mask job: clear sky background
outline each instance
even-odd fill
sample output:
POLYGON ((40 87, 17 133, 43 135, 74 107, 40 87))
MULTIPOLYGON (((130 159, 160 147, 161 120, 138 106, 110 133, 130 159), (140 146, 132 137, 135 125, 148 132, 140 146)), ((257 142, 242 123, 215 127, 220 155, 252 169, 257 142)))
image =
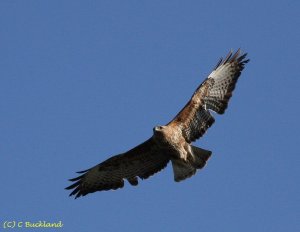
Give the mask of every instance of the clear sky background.
POLYGON ((63 221, 62 231, 240 231, 246 232, 261 231, 300 231, 299 142, 300 85, 299 68, 300 34, 299 1, 179 1, 175 0, 169 1, 8 1, 0 1, 0 157, 1 173, 0 222, 10 220, 35 222, 41 220, 52 222, 63 221), (84 170, 114 155, 128 150, 151 136, 153 126, 166 123, 173 118, 189 99, 196 88, 211 71, 220 57, 226 55, 228 51, 240 47, 249 54, 250 61, 243 72, 225 115, 216 116, 216 122, 196 145, 214 151, 206 168, 182 183, 175 183, 170 165, 163 171, 135 187, 128 184, 119 191, 99 192, 74 200, 64 188, 69 185, 68 179, 76 176, 75 171, 84 170))

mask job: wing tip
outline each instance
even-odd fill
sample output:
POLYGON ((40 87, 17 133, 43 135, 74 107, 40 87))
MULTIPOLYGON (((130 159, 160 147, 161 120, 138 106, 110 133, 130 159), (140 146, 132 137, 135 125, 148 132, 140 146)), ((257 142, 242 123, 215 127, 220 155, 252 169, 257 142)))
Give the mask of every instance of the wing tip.
POLYGON ((75 195, 75 199, 76 199, 84 194, 82 193, 80 185, 81 181, 79 181, 75 183, 70 185, 71 186, 66 187, 65 190, 70 190, 74 189, 73 190, 69 195, 70 197, 74 195, 75 195))
POLYGON ((243 53, 241 49, 242 48, 238 48, 236 52, 234 53, 233 54, 233 49, 230 49, 230 50, 224 59, 221 57, 219 61, 217 63, 214 69, 215 70, 222 65, 226 64, 227 63, 237 62, 240 66, 242 70, 244 68, 244 64, 248 63, 251 60, 249 59, 244 59, 247 57, 248 53, 243 53))
POLYGON ((84 192, 82 186, 81 187, 82 180, 85 176, 87 171, 91 170, 89 169, 86 170, 77 172, 75 173, 82 174, 77 177, 69 179, 69 181, 74 182, 76 183, 73 183, 64 189, 67 190, 73 190, 69 195, 70 197, 74 195, 75 195, 75 199, 79 198, 78 197, 86 195, 87 193, 84 192))
MULTIPOLYGON (((64 189, 73 191, 69 194, 70 197, 74 196, 75 199, 86 195, 90 193, 93 193, 97 191, 103 191, 114 190, 125 187, 124 186, 124 179, 120 179, 119 181, 111 183, 99 183, 95 186, 96 185, 91 185, 84 183, 83 182, 83 178, 85 177, 86 173, 84 173, 84 174, 74 178, 68 180, 76 183, 73 183, 64 189)), ((139 184, 135 180, 131 180, 130 184, 133 185, 137 185, 139 184)))

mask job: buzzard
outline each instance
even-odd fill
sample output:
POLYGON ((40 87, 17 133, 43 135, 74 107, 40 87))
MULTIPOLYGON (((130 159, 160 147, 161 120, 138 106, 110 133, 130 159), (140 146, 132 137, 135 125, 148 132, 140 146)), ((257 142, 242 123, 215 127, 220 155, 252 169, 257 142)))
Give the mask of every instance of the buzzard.
POLYGON ((249 60, 245 59, 247 54, 242 54, 239 48, 236 53, 229 52, 225 59, 221 58, 212 72, 202 83, 196 90, 189 101, 180 112, 176 115, 174 119, 164 126, 154 126, 152 137, 134 148, 124 153, 114 156, 99 164, 87 170, 78 172, 82 175, 69 180, 76 183, 74 183, 65 189, 69 190, 73 189, 69 196, 75 195, 76 198, 98 191, 116 189, 123 187, 125 178, 132 186, 138 185, 138 177, 142 179, 146 179, 165 168, 170 160, 172 164, 174 175, 174 180, 178 182, 190 177, 195 174, 197 170, 204 167, 212 152, 192 145, 192 142, 200 138, 215 121, 212 112, 223 114, 227 107, 238 79, 245 65, 249 60))

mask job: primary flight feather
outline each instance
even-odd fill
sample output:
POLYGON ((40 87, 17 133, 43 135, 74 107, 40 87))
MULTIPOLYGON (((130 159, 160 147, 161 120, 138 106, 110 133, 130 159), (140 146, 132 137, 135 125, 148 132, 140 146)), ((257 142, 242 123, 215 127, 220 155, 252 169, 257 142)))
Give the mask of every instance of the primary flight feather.
POLYGON ((195 140, 199 139, 214 122, 215 120, 211 113, 212 111, 222 115, 227 107, 238 79, 245 65, 249 60, 245 59, 247 54, 241 54, 240 48, 236 53, 229 52, 225 59, 221 59, 212 72, 196 90, 190 100, 180 112, 176 115, 174 119, 164 126, 157 126, 153 128, 153 134, 151 138, 134 148, 124 153, 114 156, 99 164, 87 170, 79 172, 81 175, 69 181, 76 182, 65 189, 73 189, 70 196, 75 195, 76 198, 98 191, 122 188, 126 179, 131 185, 138 185, 138 178, 145 179, 166 167, 170 160, 172 163, 175 181, 179 182, 195 174, 197 169, 203 168, 211 155, 211 151, 196 147, 191 144, 195 140))

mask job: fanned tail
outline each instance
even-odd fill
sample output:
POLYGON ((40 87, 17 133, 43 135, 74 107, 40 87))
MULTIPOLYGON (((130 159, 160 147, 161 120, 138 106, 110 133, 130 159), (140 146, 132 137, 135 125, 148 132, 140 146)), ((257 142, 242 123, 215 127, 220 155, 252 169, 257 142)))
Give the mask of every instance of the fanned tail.
POLYGON ((206 164, 207 160, 208 160, 212 153, 213 152, 198 147, 192 146, 191 146, 193 154, 186 161, 179 159, 173 159, 172 162, 173 169, 174 175, 174 179, 177 183, 178 182, 190 177, 196 173, 197 169, 199 169, 203 168, 206 164))

